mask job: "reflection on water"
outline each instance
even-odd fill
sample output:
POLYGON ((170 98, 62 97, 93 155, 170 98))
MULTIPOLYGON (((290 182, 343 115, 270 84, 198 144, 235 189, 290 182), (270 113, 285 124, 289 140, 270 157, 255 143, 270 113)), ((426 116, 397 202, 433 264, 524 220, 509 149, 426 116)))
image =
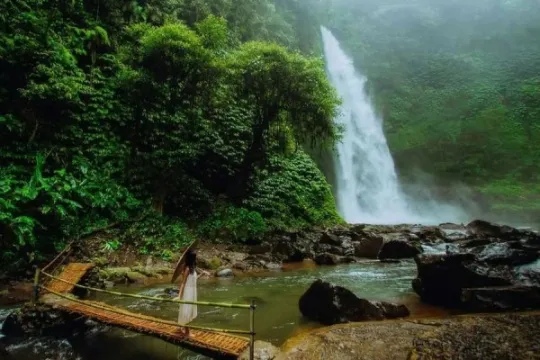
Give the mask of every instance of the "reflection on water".
MULTIPOLYGON (((298 268, 292 267, 285 271, 269 273, 251 277, 200 279, 198 285, 199 299, 203 301, 246 303, 253 299, 257 302, 256 321, 257 338, 279 345, 289 337, 300 331, 316 326, 301 317, 298 307, 298 300, 312 282, 319 278, 347 288, 354 292, 357 296, 374 300, 382 300, 406 303, 414 314, 422 314, 430 309, 420 305, 411 288, 411 281, 416 273, 416 267, 411 260, 397 264, 385 264, 377 262, 369 262, 333 267, 298 268)), ((208 359, 160 340, 119 329, 109 328, 105 331, 99 331, 71 341, 72 345, 84 359, 115 360, 130 360, 157 359, 161 360, 190 359, 208 359)), ((193 324, 214 327, 248 329, 249 314, 248 310, 208 307, 199 307, 199 315, 193 324)), ((170 320, 177 319, 178 305, 170 303, 158 303, 147 300, 119 298, 108 295, 97 298, 110 304, 127 308, 133 311, 170 320)), ((118 290, 154 296, 161 295, 168 285, 157 285, 146 289, 129 287, 118 290)), ((46 358, 34 353, 32 357, 24 357, 22 350, 16 358, 21 360, 32 359, 40 360, 46 358)))

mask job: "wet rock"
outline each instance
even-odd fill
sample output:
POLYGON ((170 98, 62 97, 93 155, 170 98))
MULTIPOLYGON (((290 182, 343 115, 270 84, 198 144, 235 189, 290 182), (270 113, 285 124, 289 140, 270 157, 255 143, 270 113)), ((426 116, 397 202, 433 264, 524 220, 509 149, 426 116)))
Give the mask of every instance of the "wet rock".
POLYGON ((328 232, 324 232, 321 237, 320 242, 320 244, 326 244, 336 246, 341 246, 342 244, 342 240, 339 236, 332 234, 328 232))
POLYGON ((344 256, 344 249, 340 246, 335 246, 327 244, 317 244, 314 249, 317 254, 324 253, 328 253, 340 256, 344 256))
POLYGON ((336 255, 327 253, 324 253, 316 255, 314 260, 316 264, 321 265, 336 265, 340 263, 340 258, 336 255))
POLYGON ((249 247, 249 254, 256 255, 270 253, 272 250, 272 245, 268 242, 263 242, 263 243, 249 247))
POLYGON ((482 312, 485 311, 502 311, 520 309, 535 309, 540 308, 540 286, 507 286, 505 287, 496 287, 474 288, 463 289, 461 300, 463 307, 470 311, 482 312))
POLYGON ((383 245, 384 239, 380 236, 374 235, 372 236, 364 237, 358 242, 354 243, 354 248, 355 250, 354 255, 358 257, 376 259, 383 245))
POLYGON ((420 249, 413 244, 405 241, 397 240, 391 240, 391 241, 384 243, 377 257, 382 260, 389 259, 394 259, 411 258, 416 255, 421 253, 421 249, 420 249))
POLYGON ((444 236, 444 240, 447 242, 451 242, 462 241, 468 239, 469 237, 468 233, 464 230, 463 231, 459 230, 443 230, 444 236))
POLYGON ((5 348, 5 347, 1 342, 0 344, 0 359, 8 360, 12 358, 9 353, 5 348))
POLYGON ((460 246, 465 249, 472 248, 489 244, 493 242, 493 240, 491 239, 471 239, 473 240, 463 241, 465 242, 460 242, 460 246))
POLYGON ((267 262, 271 262, 273 259, 272 255, 268 254, 262 254, 260 255, 250 255, 245 258, 244 261, 253 262, 257 262, 264 261, 265 263, 267 262))
POLYGON ((474 220, 466 226, 467 230, 469 234, 481 238, 488 238, 490 237, 507 240, 512 240, 519 239, 526 234, 514 228, 506 225, 501 225, 481 220, 474 220))
POLYGON ((216 272, 216 276, 219 277, 233 277, 234 275, 233 271, 232 270, 228 268, 224 268, 224 269, 219 270, 216 272))
POLYGON ((517 266, 513 270, 513 274, 515 275, 519 282, 525 285, 536 285, 536 286, 540 285, 540 259, 532 263, 519 266, 517 266))
POLYGON ((110 281, 116 284, 120 284, 128 282, 127 276, 127 273, 131 271, 132 270, 128 267, 120 267, 116 268, 108 268, 100 270, 99 273, 100 277, 105 280, 110 281))
POLYGON ((169 287, 164 290, 164 297, 169 298, 175 298, 179 296, 179 288, 177 287, 169 287))
POLYGON ((267 269, 270 270, 281 270, 282 267, 283 266, 277 263, 267 263, 263 266, 267 269))
POLYGON ((245 271, 249 270, 250 266, 247 263, 243 262, 238 262, 232 265, 233 269, 242 270, 240 271, 245 271))
POLYGON ((439 227, 433 226, 415 226, 410 229, 410 235, 415 235, 420 241, 430 243, 442 242, 445 238, 445 234, 443 232, 439 227))
POLYGON ((54 309, 52 306, 40 304, 36 305, 27 304, 17 310, 12 312, 5 320, 2 326, 2 333, 9 337, 47 336, 69 336, 82 331, 86 330, 84 319, 77 315, 72 314, 54 309))
POLYGON ((366 228, 366 224, 355 224, 350 226, 350 230, 352 233, 356 233, 358 234, 363 233, 365 228, 366 228))
POLYGON ((359 298, 353 293, 345 288, 328 283, 321 280, 316 280, 302 296, 299 301, 299 307, 303 316, 326 325, 356 321, 371 320, 381 320, 387 318, 391 318, 404 317, 409 315, 408 309, 403 305, 399 305, 383 302, 375 302, 359 298))
POLYGON ((478 260, 487 262, 489 264, 497 265, 501 264, 508 265, 521 265, 533 262, 539 257, 539 252, 523 249, 521 242, 506 242, 504 243, 492 243, 477 249, 476 254, 478 260))
POLYGON ((392 263, 394 264, 401 263, 401 261, 396 259, 380 259, 379 262, 382 263, 392 263))
POLYGON ((505 268, 493 268, 484 263, 477 261, 474 254, 457 254, 441 255, 423 254, 415 257, 415 261, 417 265, 418 273, 417 278, 413 280, 413 288, 423 301, 435 304, 449 306, 461 306, 461 293, 464 288, 470 288, 494 286, 504 286, 511 285, 512 281, 512 276, 510 271, 505 268))
POLYGON ((344 256, 340 258, 339 261, 341 263, 347 264, 354 263, 357 261, 355 257, 353 256, 344 256))
POLYGON ((131 283, 144 283, 146 280, 147 278, 148 277, 143 274, 139 272, 134 271, 130 271, 126 273, 126 276, 127 280, 131 283))
MULTIPOLYGON (((270 343, 258 340, 254 343, 254 360, 272 360, 276 358, 281 351, 276 347, 270 343)), ((248 347, 238 358, 238 360, 250 360, 250 350, 248 347)))
POLYGON ((282 261, 289 262, 298 262, 303 260, 308 257, 312 256, 311 245, 308 240, 294 236, 296 241, 292 240, 290 237, 284 236, 273 247, 272 253, 282 261))
POLYGON ((355 253, 355 248, 351 240, 347 239, 345 239, 342 243, 342 251, 343 255, 349 257, 353 257, 355 253))

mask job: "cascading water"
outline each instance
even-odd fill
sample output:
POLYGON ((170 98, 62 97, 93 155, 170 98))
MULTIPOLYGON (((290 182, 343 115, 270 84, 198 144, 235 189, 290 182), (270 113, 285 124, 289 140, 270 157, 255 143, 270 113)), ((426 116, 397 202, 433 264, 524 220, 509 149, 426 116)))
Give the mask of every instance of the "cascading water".
POLYGON ((370 100, 365 91, 366 78, 355 71, 352 61, 342 50, 338 41, 327 28, 321 27, 328 75, 342 100, 341 115, 336 121, 345 127, 344 138, 337 146, 336 173, 336 191, 338 207, 345 220, 350 223, 365 223, 384 224, 437 222, 430 216, 421 216, 409 203, 400 188, 393 160, 390 153, 382 127, 382 122, 376 115, 370 100))

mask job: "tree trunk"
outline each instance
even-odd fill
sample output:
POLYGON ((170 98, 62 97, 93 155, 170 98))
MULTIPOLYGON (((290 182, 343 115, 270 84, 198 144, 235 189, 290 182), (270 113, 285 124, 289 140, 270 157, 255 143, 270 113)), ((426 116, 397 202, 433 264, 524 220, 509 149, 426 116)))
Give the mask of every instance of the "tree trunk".
POLYGON ((253 140, 250 146, 246 149, 241 166, 229 180, 228 195, 236 204, 240 204, 242 200, 246 198, 252 190, 249 180, 255 169, 255 165, 261 161, 265 156, 264 148, 265 138, 265 133, 269 130, 270 122, 277 118, 278 111, 277 107, 272 107, 269 111, 265 111, 265 113, 260 120, 253 127, 253 140))
POLYGON ((166 191, 164 187, 159 187, 156 191, 153 196, 152 203, 152 208, 161 215, 163 215, 164 202, 165 200, 166 195, 166 191))

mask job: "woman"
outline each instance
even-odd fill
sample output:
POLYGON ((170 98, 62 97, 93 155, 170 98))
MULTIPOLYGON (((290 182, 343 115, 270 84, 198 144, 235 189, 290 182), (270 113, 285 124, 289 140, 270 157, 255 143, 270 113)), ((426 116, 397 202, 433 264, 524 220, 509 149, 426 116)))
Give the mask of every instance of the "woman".
MULTIPOLYGON (((196 252, 190 248, 186 254, 186 259, 183 272, 182 273, 182 281, 179 288, 179 299, 186 301, 197 302, 197 284, 196 261, 196 252)), ((197 317, 197 305, 187 304, 180 304, 179 310, 178 321, 179 325, 186 325, 197 317)), ((189 335, 189 329, 185 328, 185 336, 189 335)))

